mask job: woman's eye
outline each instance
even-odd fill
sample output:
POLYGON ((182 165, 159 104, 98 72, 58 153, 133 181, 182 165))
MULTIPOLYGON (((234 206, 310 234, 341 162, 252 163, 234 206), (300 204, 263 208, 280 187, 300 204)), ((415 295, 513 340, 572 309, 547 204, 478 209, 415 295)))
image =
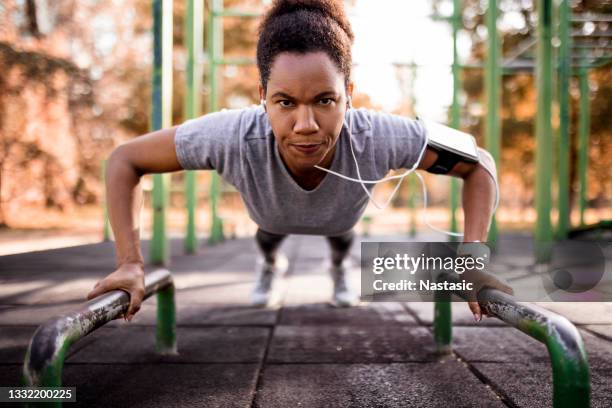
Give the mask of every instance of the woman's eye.
POLYGON ((319 101, 319 103, 322 105, 331 105, 332 101, 333 102, 335 101, 331 98, 324 98, 319 101))
POLYGON ((279 103, 281 107, 290 107, 294 104, 291 101, 287 100, 281 100, 277 103, 279 103))

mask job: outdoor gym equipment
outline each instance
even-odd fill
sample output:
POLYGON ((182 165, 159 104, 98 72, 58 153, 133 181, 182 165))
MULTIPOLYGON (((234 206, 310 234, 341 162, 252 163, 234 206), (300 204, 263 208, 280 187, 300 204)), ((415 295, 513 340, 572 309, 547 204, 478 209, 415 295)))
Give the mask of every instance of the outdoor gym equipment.
MULTIPOLYGON (((65 358, 69 349, 75 342, 108 322, 121 316, 127 311, 130 299, 129 293, 119 290, 115 290, 93 299, 85 304, 78 310, 59 316, 48 321, 39 327, 34 334, 27 349, 23 370, 24 383, 28 386, 53 387, 60 387, 62 383, 62 372, 65 358)), ((168 270, 157 270, 145 276, 145 299, 156 293, 157 297, 157 351, 161 354, 176 354, 176 342, 174 287, 172 276, 168 270)))
MULTIPOLYGON (((514 297, 498 290, 487 288, 483 288, 477 295, 478 302, 483 305, 487 313, 501 320, 531 337, 546 345, 549 354, 552 367, 553 383, 553 405, 556 408, 590 407, 590 372, 587 356, 581 336, 576 327, 566 318, 537 306, 524 303, 518 303, 514 297)), ((441 294, 435 305, 434 320, 434 336, 438 350, 443 353, 451 352, 452 330, 450 300, 447 294, 441 294)), ((457 275, 444 274, 444 279, 453 282, 459 282, 457 275)), ((465 295, 457 292, 460 297, 465 295)))

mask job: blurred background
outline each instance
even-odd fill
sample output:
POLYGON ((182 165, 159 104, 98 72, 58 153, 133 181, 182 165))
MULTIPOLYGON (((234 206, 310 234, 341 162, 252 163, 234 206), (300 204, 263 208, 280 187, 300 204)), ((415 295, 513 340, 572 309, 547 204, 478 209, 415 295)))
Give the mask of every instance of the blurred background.
MULTIPOLYGON (((0 255, 102 240, 104 222, 102 164, 115 146, 149 131, 151 106, 152 44, 151 0, 3 0, 0 4, 0 255)), ((353 51, 355 91, 353 105, 413 117, 417 115, 450 124, 453 89, 453 31, 449 19, 453 12, 452 0, 346 0, 346 6, 356 37, 353 51)), ((501 147, 499 159, 501 202, 496 221, 500 231, 533 231, 535 219, 535 127, 537 95, 534 73, 519 70, 503 73, 500 92, 501 147)), ((612 64, 603 64, 588 71, 589 130, 585 223, 612 218, 612 106, 612 64)), ((460 126, 484 145, 486 108, 484 91, 485 71, 483 64, 487 51, 486 0, 461 1, 461 16, 457 39, 457 52, 460 65, 460 126)), ((533 0, 500 1, 497 25, 503 59, 535 55, 535 47, 523 49, 525 43, 536 36, 537 16, 533 0)), ((357 230, 375 233, 405 233, 411 226, 423 230, 420 189, 414 180, 406 180, 389 209, 367 208, 368 225, 361 224, 357 230)), ((612 1, 576 0, 571 1, 571 14, 590 17, 571 20, 571 32, 596 45, 588 49, 601 61, 612 55, 612 1)), ((241 108, 257 102, 258 71, 254 65, 226 65, 219 68, 218 108, 241 108)), ((185 104, 187 55, 185 33, 186 1, 173 0, 173 86, 172 123, 179 124, 185 120, 185 104)), ((223 21, 223 54, 225 58, 254 58, 258 18, 225 17, 223 21)), ((251 235, 257 227, 250 221, 238 194, 231 186, 223 185, 219 208, 226 236, 251 235)), ((570 82, 570 198, 572 226, 580 222, 577 208, 579 84, 575 75, 570 82)), ((449 228, 449 178, 428 175, 431 221, 438 227, 449 228)), ((173 174, 168 223, 171 235, 183 236, 186 224, 182 187, 183 173, 173 174)), ((198 172, 198 233, 204 237, 210 229, 209 172, 198 172)), ((269 2, 254 0, 224 0, 223 7, 261 13, 269 2)), ((203 69, 199 112, 209 112, 208 69, 203 69)), ((142 215, 143 237, 150 237, 151 221, 148 194, 142 215)), ((395 185, 378 185, 375 195, 383 201, 395 185)), ((559 124, 558 108, 554 104, 552 122, 555 132, 559 124)), ((205 25, 211 2, 205 1, 203 10, 205 25)), ((145 179, 145 190, 150 189, 151 180, 145 179)), ((210 31, 204 29, 203 45, 210 31)), ((557 196, 554 182, 552 198, 557 196)))

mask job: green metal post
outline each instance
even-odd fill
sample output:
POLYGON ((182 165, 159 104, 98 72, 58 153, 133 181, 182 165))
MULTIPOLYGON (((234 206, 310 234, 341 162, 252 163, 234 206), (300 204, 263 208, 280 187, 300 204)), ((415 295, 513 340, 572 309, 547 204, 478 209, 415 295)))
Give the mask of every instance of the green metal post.
POLYGON ((569 147, 570 143, 569 138, 569 129, 570 125, 569 114, 570 105, 569 102, 569 84, 571 73, 571 38, 569 34, 569 27, 571 10, 569 0, 561 0, 559 7, 559 37, 560 41, 559 54, 558 77, 559 115, 560 115, 558 153, 559 153, 558 164, 558 216, 557 239, 566 239, 570 228, 569 183, 569 147))
MULTIPOLYGON (((453 7, 454 7, 452 20, 453 42, 453 63, 452 67, 453 77, 453 95, 451 113, 451 128, 460 129, 461 109, 459 98, 459 94, 461 87, 460 71, 457 48, 457 34, 461 24, 461 0, 453 0, 453 7)), ((450 210, 451 214, 450 225, 450 232, 458 232, 458 225, 456 215, 459 203, 459 183, 455 178, 451 178, 450 195, 450 210)), ((457 241, 457 237, 450 235, 450 241, 457 241)))
MULTIPOLYGON (((209 14, 208 35, 208 50, 209 60, 208 67, 209 71, 208 74, 210 94, 209 109, 212 113, 218 109, 218 89, 217 66, 216 62, 219 60, 223 50, 223 30, 220 18, 215 16, 215 14, 221 12, 223 7, 223 0, 211 0, 211 6, 209 14)), ((216 243, 224 240, 222 222, 217 213, 217 207, 220 190, 220 182, 218 172, 212 172, 210 191, 211 215, 211 229, 209 243, 216 243)))
POLYGON ((579 68, 580 99, 579 126, 578 170, 579 180, 579 203, 580 225, 585 225, 585 211, 587 203, 587 178, 589 137, 590 123, 589 86, 588 69, 583 62, 579 68))
MULTIPOLYGON (((436 346, 438 352, 444 354, 450 353, 452 349, 452 309, 449 295, 435 295, 433 327, 436 346)), ((453 0, 453 15, 452 20, 453 42, 453 64, 452 68, 453 76, 453 96, 451 112, 451 126, 457 129, 460 129, 460 114, 459 91, 461 87, 460 82, 459 69, 460 71, 457 49, 457 35, 461 22, 461 0, 453 0)), ((458 182, 454 177, 451 181, 451 198, 450 202, 451 220, 450 230, 454 232, 458 231, 456 215, 459 198, 459 189, 458 182)), ((451 241, 456 241, 457 237, 451 237, 451 241)))
POLYGON ((157 292, 157 312, 156 347, 158 352, 162 354, 177 354, 176 335, 176 321, 175 298, 175 290, 174 285, 171 285, 157 292))
POLYGON ((437 292, 434 296, 435 301, 434 306, 434 319, 433 323, 434 337, 438 353, 443 354, 447 354, 451 352, 452 348, 452 320, 451 297, 446 293, 441 293, 437 292))
POLYGON ((552 0, 538 0, 538 34, 536 68, 536 79, 538 108, 536 122, 536 207, 537 215, 535 237, 535 254, 536 262, 541 263, 550 261, 552 245, 552 229, 550 216, 551 208, 551 199, 552 159, 551 155, 552 137, 551 113, 552 91, 552 81, 553 71, 551 61, 552 52, 551 37, 552 15, 552 0))
MULTIPOLYGON (((153 65, 152 96, 151 131, 171 127, 172 116, 172 0, 153 0, 154 67, 153 65)), ((167 265, 169 261, 169 252, 166 227, 166 208, 168 200, 168 188, 170 179, 168 174, 154 174, 153 179, 153 193, 152 197, 153 213, 153 235, 151 244, 150 263, 167 265)))
MULTIPOLYGON (((500 61, 500 43, 497 30, 498 4, 497 0, 489 0, 486 18, 488 37, 488 52, 485 64, 485 88, 487 112, 485 127, 486 148, 490 152, 499 167, 500 158, 500 120, 499 116, 500 100, 501 76, 500 61)), ((492 221, 488 237, 489 244, 492 248, 496 247, 498 232, 496 218, 494 214, 492 221)))
MULTIPOLYGON (((106 242, 110 240, 111 231, 108 212, 108 205, 106 197, 106 191, 107 190, 103 189, 104 193, 103 206, 103 241, 106 242)), ((102 176, 102 185, 105 186, 106 184, 106 178, 107 160, 102 160, 101 170, 102 176)))
MULTIPOLYGON (((203 26, 203 2, 200 0, 188 0, 186 19, 186 38, 188 51, 187 70, 186 79, 187 85, 185 118, 190 119, 199 116, 200 112, 200 103, 202 72, 199 57, 202 50, 203 26)), ((185 186, 187 217, 187 222, 184 246, 185 252, 189 254, 197 252, 197 234, 196 219, 197 197, 196 172, 192 171, 187 171, 185 175, 185 186)))

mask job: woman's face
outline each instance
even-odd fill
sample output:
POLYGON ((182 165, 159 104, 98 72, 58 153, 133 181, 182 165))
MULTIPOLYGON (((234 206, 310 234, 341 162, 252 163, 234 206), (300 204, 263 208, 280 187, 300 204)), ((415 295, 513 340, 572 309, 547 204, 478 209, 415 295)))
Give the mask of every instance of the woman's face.
MULTIPOLYGON (((280 153, 289 170, 295 175, 311 173, 314 165, 328 167, 333 157, 336 142, 341 130, 347 106, 347 97, 344 78, 332 61, 324 52, 314 52, 303 54, 285 52, 278 55, 272 65, 265 95, 267 111, 280 153)), ((260 96, 264 99, 264 90, 260 87, 260 96)), ((352 92, 352 84, 349 84, 348 93, 352 92)))

